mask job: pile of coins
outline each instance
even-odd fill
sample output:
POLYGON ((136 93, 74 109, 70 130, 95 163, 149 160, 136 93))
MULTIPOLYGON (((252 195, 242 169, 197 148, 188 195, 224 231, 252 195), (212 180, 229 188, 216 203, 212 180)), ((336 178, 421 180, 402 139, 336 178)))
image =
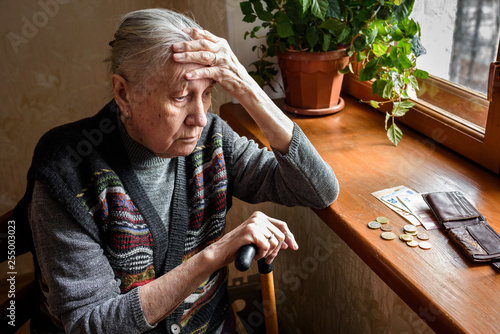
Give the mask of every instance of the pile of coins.
MULTIPOLYGON (((403 227, 404 234, 400 234, 399 239, 404 242, 410 247, 419 247, 426 250, 430 249, 433 246, 426 240, 429 240, 429 235, 425 233, 421 232, 419 234, 417 227, 413 225, 409 224, 403 227), (416 241, 415 237, 418 239, 416 241)), ((394 228, 390 223, 389 225, 389 219, 386 217, 377 217, 375 220, 368 223, 368 227, 372 229, 378 229, 382 230, 381 238, 385 240, 392 240, 398 236, 393 232, 394 228)))

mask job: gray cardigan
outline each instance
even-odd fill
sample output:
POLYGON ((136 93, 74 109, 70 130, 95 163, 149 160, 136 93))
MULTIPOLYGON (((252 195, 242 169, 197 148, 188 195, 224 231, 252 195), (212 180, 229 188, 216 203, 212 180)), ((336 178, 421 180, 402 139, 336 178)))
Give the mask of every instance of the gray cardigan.
MULTIPOLYGON (((124 295, 120 293, 119 285, 108 259, 98 243, 52 195, 50 190, 41 181, 35 181, 30 208, 30 223, 38 262, 49 289, 46 296, 50 313, 60 320, 68 332, 115 333, 139 333, 154 329, 145 320, 140 304, 137 287, 124 295)), ((319 208, 327 207, 338 196, 338 183, 332 170, 320 157, 300 129, 295 125, 293 138, 288 152, 284 155, 259 148, 254 142, 236 134, 223 122, 225 129, 233 134, 233 151, 228 168, 228 177, 233 181, 232 195, 250 203, 271 201, 290 206, 297 205, 319 208)), ((161 203, 171 203, 171 198, 176 196, 172 180, 176 177, 174 168, 166 168, 168 161, 162 168, 160 159, 148 154, 147 150, 122 134, 123 142, 130 160, 135 161, 132 165, 145 191, 167 229, 176 222, 170 219, 170 211, 161 210, 161 203), (160 181, 147 183, 150 172, 158 173, 160 181), (157 195, 161 189, 174 189, 164 197, 157 195)), ((210 120, 220 122, 217 116, 211 115, 210 120)))

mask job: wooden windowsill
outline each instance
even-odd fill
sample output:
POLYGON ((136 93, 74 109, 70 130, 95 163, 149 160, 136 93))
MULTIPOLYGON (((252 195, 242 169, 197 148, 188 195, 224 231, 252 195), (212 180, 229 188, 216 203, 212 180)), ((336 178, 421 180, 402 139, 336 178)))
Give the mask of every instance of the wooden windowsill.
MULTIPOLYGON (((499 146, 500 111, 498 107, 500 100, 500 90, 496 90, 491 95, 491 99, 495 103, 489 103, 488 112, 484 110, 480 113, 487 113, 486 129, 446 112, 450 107, 443 104, 437 107, 426 102, 419 100, 409 113, 399 119, 400 123, 406 124, 423 134, 478 163, 492 171, 500 174, 500 144, 499 146)), ((372 94, 371 82, 366 81, 360 82, 357 75, 349 74, 344 77, 342 89, 344 93, 349 94, 365 101, 380 98, 372 94)), ((385 112, 390 105, 386 104, 380 110, 385 112)))
MULTIPOLYGON (((393 147, 386 136, 384 128, 384 115, 344 94, 346 108, 333 116, 307 117, 287 114, 299 125, 326 162, 331 165, 337 176, 341 189, 339 197, 328 209, 314 211, 337 234, 436 332, 457 333, 500 333, 500 310, 497 306, 500 299, 500 271, 487 264, 480 264, 468 261, 441 229, 428 231, 433 248, 429 250, 408 247, 399 240, 384 241, 378 232, 367 228, 368 222, 381 215, 389 217, 398 232, 408 222, 372 196, 372 192, 400 185, 404 185, 419 192, 427 192, 459 190, 476 206, 495 230, 500 232, 500 176, 466 159, 402 125, 404 136, 398 147, 393 147)), ((221 116, 240 134, 253 139, 260 144, 269 147, 268 143, 252 119, 240 105, 228 103, 221 107, 221 116)))

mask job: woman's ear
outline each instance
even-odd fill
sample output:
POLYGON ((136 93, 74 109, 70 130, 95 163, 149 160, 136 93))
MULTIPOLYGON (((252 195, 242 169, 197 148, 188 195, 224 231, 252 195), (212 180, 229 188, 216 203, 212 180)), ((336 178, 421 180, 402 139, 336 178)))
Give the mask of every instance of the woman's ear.
POLYGON ((111 78, 112 88, 114 97, 116 102, 120 109, 125 115, 124 116, 128 114, 130 109, 130 98, 131 90, 129 85, 127 81, 121 76, 117 74, 113 74, 111 78))

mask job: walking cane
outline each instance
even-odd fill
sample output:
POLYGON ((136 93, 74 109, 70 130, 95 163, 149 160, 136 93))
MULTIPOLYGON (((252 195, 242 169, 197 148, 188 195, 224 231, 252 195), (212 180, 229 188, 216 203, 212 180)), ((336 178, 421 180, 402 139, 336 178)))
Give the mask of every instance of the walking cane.
MULTIPOLYGON (((266 334, 279 334, 277 315, 275 294, 273 274, 273 265, 266 263, 264 258, 257 261, 260 279, 263 307, 265 322, 266 334)), ((252 244, 243 246, 239 249, 235 263, 236 268, 241 271, 245 271, 248 270, 258 249, 256 245, 252 244)))

